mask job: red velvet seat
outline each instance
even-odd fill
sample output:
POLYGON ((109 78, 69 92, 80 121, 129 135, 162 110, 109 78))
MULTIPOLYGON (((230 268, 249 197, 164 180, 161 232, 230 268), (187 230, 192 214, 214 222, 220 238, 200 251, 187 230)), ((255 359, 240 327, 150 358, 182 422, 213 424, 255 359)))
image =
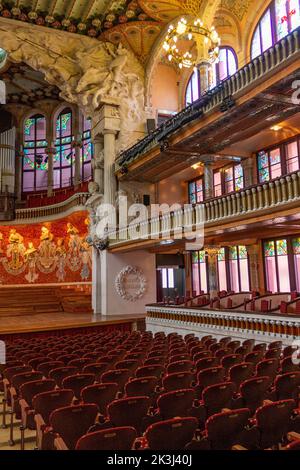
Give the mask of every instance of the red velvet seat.
POLYGON ((262 377, 255 377, 247 380, 242 383, 240 387, 240 394, 243 406, 249 408, 252 413, 262 404, 264 400, 269 399, 269 391, 271 386, 272 380, 269 376, 262 377))
POLYGON ((274 383, 274 397, 276 401, 278 400, 293 399, 297 401, 299 399, 300 391, 300 371, 298 372, 292 372, 277 376, 274 383))
POLYGON ((60 436, 55 439, 54 444, 55 448, 59 450, 67 449, 74 450, 79 438, 86 434, 90 428, 94 425, 98 412, 97 406, 93 404, 80 404, 82 405, 70 406, 58 409, 57 409, 50 414, 50 425, 52 429, 52 432, 60 436))
POLYGON ((187 372, 192 371, 194 366, 193 362, 192 362, 188 360, 181 360, 183 361, 179 361, 169 364, 167 367, 167 374, 169 374, 181 372, 187 372))
POLYGON ((158 383, 159 379, 154 376, 146 377, 136 378, 126 383, 125 388, 125 393, 126 397, 143 396, 149 396, 147 397, 152 398, 155 396, 157 387, 158 387, 158 383))
POLYGON ((198 425, 198 420, 195 418, 187 417, 185 418, 176 418, 152 424, 145 432, 144 447, 153 450, 165 450, 169 451, 182 450, 192 440, 198 425))
POLYGON ((235 384, 237 391, 239 388, 240 384, 246 380, 251 378, 254 374, 255 369, 255 365, 253 363, 247 362, 242 362, 242 363, 232 366, 229 370, 229 380, 235 384))
POLYGON ((209 368, 215 367, 219 365, 219 359, 216 357, 211 356, 209 357, 204 358, 197 360, 196 364, 195 362, 195 367, 197 371, 203 370, 209 368))
POLYGON ((277 359, 266 359, 264 360, 259 362, 256 366, 256 375, 259 376, 269 376, 273 381, 278 372, 279 368, 279 360, 277 359))
POLYGON ((136 430, 132 427, 115 427, 108 429, 102 430, 87 434, 81 437, 78 441, 76 445, 76 450, 83 451, 128 451, 132 449, 137 435, 136 430))
POLYGON ((106 383, 102 384, 94 384, 83 388, 81 392, 81 397, 83 402, 87 404, 92 403, 96 404, 100 413, 104 415, 106 414, 107 405, 115 399, 117 395, 118 391, 118 385, 115 383, 106 383))
POLYGON ((90 374, 84 373, 86 374, 78 374, 70 376, 67 377, 63 379, 62 383, 62 387, 66 389, 70 389, 73 391, 75 398, 79 400, 81 396, 81 391, 86 387, 95 383, 95 376, 94 374, 90 374))
POLYGON ((43 373, 43 376, 47 378, 49 375, 50 371, 57 368, 64 367, 64 363, 61 361, 46 361, 38 365, 36 370, 43 373))
POLYGON ((159 396, 157 402, 157 412, 160 421, 169 419, 177 417, 181 417, 194 416, 195 411, 194 408, 194 404, 196 397, 195 390, 191 389, 183 389, 165 393, 159 396))
POLYGON ((226 375, 226 371, 223 367, 219 366, 217 367, 209 368, 199 371, 197 375, 197 383, 195 387, 197 394, 198 397, 201 397, 204 389, 209 386, 224 382, 226 375))
POLYGON ((165 368, 163 366, 154 364, 154 365, 143 366, 138 368, 135 373, 136 378, 143 377, 155 376, 160 379, 165 372, 165 368))
POLYGON ((128 369, 118 369, 114 370, 109 370, 103 373, 101 377, 101 382, 104 383, 117 383, 119 391, 123 392, 125 384, 127 382, 131 375, 131 371, 128 369))
POLYGON ((60 367, 53 369, 49 372, 49 378, 54 379, 58 387, 62 387, 62 382, 66 377, 71 376, 77 373, 78 371, 77 367, 71 366, 63 366, 65 367, 60 367))
POLYGON ((182 372, 178 373, 174 373, 166 375, 162 380, 163 388, 166 392, 169 391, 184 389, 190 388, 194 379, 194 375, 190 372, 182 372))

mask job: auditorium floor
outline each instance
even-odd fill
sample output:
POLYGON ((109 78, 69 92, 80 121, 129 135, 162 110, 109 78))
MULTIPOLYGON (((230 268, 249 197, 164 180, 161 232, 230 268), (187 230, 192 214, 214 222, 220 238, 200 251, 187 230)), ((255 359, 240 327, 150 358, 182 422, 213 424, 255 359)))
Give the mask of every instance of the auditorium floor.
POLYGON ((111 325, 119 323, 133 323, 145 318, 145 314, 125 315, 104 316, 100 315, 95 315, 84 313, 75 313, 55 312, 53 313, 43 313, 28 315, 20 315, 5 317, 0 315, 0 334, 7 334, 35 332, 69 329, 74 328, 89 327, 111 325))
MULTIPOLYGON (((20 429, 19 431, 20 421, 14 423, 14 437, 15 445, 10 447, 9 442, 10 430, 7 424, 6 430, 2 428, 2 400, 3 396, 0 392, 0 415, 1 419, 0 426, 0 451, 5 450, 20 450, 20 429)), ((35 431, 26 430, 25 435, 25 450, 33 450, 35 447, 35 431)), ((11 416, 7 415, 6 421, 8 423, 11 416)))

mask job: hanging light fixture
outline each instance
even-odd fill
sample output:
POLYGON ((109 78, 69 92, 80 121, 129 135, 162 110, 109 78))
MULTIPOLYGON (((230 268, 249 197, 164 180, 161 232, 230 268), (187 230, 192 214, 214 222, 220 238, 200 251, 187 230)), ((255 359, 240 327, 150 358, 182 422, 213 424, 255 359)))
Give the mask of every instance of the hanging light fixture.
POLYGON ((203 22, 199 19, 193 20, 183 17, 178 21, 177 25, 170 24, 163 46, 163 48, 167 54, 168 60, 177 64, 180 69, 187 68, 196 67, 197 63, 197 58, 193 56, 191 51, 196 41, 197 44, 197 37, 202 36, 204 44, 208 51, 208 56, 206 59, 212 63, 218 61, 220 40, 217 32, 214 27, 209 28, 203 24, 203 22), (189 43, 189 47, 186 47, 184 51, 181 52, 179 45, 179 41, 184 41, 189 43))

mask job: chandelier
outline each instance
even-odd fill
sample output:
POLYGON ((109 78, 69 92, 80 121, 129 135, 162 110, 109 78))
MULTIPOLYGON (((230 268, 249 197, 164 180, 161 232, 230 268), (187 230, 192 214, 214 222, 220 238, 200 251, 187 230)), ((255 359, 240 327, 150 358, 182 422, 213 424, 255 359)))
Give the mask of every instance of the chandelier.
POLYGON ((217 32, 214 27, 209 28, 203 24, 203 23, 200 19, 192 20, 182 17, 178 22, 177 26, 172 24, 170 25, 162 48, 167 52, 169 61, 177 64, 180 69, 187 68, 196 67, 198 58, 193 57, 192 50, 194 44, 202 35, 204 44, 207 49, 207 60, 212 63, 218 61, 220 40, 217 32), (178 45, 179 41, 183 41, 187 45, 183 51, 180 50, 178 45))

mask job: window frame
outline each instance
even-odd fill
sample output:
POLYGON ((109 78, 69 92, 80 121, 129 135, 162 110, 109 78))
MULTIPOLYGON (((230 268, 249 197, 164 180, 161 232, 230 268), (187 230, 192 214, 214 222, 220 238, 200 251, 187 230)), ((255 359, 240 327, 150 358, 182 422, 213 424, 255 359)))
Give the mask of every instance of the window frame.
POLYGON ((204 179, 204 175, 201 175, 191 180, 188 180, 188 198, 189 204, 200 204, 205 201, 205 192, 204 179), (196 190, 195 194, 196 196, 196 203, 191 202, 190 191, 190 185, 194 183, 197 185, 197 182, 201 180, 202 182, 202 190, 203 198, 201 202, 197 202, 197 195, 201 192, 196 190))
POLYGON ((197 262, 198 268, 198 277, 200 292, 203 290, 206 295, 209 291, 209 269, 208 265, 207 254, 205 250, 195 250, 191 252, 190 262, 191 264, 191 271, 192 287, 192 291, 194 291, 194 274, 193 265, 197 263, 193 263, 193 253, 198 253, 198 264, 197 262), (206 293, 205 291, 202 287, 201 278, 201 270, 200 272, 201 265, 205 265, 206 284, 207 286, 206 293), (205 263, 201 263, 199 260, 199 253, 204 251, 205 253, 205 263))
POLYGON ((223 81, 227 79, 232 76, 234 76, 229 73, 229 68, 228 53, 229 51, 233 53, 233 56, 235 61, 236 69, 235 74, 238 70, 238 58, 236 53, 233 47, 224 45, 223 47, 223 45, 219 47, 220 52, 222 50, 226 50, 226 58, 227 74, 225 78, 221 80, 220 77, 220 63, 216 63, 216 69, 215 67, 216 74, 216 78, 215 76, 216 81, 216 85, 220 84, 223 81))
POLYGON ((74 185, 75 169, 75 150, 72 145, 74 140, 73 125, 74 116, 73 118, 73 110, 69 107, 65 107, 59 114, 56 118, 54 123, 55 127, 55 140, 56 156, 59 152, 59 166, 54 165, 53 172, 54 176, 57 171, 59 171, 59 186, 53 186, 53 189, 63 189, 71 187, 74 185), (62 134, 62 129, 61 122, 62 116, 66 115, 71 114, 70 123, 71 134, 65 135, 62 134), (64 149, 68 147, 70 145, 70 165, 63 164, 63 155, 64 149), (63 169, 70 169, 70 180, 68 185, 63 185, 63 169), (60 124, 59 137, 57 131, 57 123, 60 119, 60 124), (63 139, 70 139, 70 143, 62 143, 63 139))
MULTIPOLYGON (((263 39, 262 31, 261 22, 268 10, 270 10, 271 25, 272 43, 271 48, 279 41, 284 37, 286 37, 286 35, 281 38, 279 38, 277 25, 276 20, 276 0, 272 0, 265 9, 261 15, 257 22, 251 38, 250 45, 250 56, 251 60, 252 60, 258 57, 262 54, 269 49, 263 50, 262 43, 263 39), (256 34, 257 30, 259 30, 260 46, 260 52, 257 56, 253 57, 252 54, 252 49, 254 38, 256 34)), ((288 34, 292 33, 291 15, 288 14, 288 5, 289 1, 287 0, 286 3, 286 10, 288 22, 288 34)), ((300 9, 300 0, 298 0, 299 4, 299 11, 300 9)))
POLYGON ((295 172, 295 171, 299 171, 300 167, 300 134, 297 135, 281 141, 271 146, 267 147, 261 149, 256 152, 256 158, 257 176, 259 184, 261 184, 276 180, 278 177, 273 179, 271 178, 267 181, 261 182, 260 177, 258 161, 259 153, 262 152, 268 153, 268 164, 269 174, 271 175, 270 171, 270 167, 269 156, 270 152, 278 148, 280 149, 281 161, 281 177, 282 177, 295 172), (291 159, 287 159, 287 153, 286 146, 296 141, 297 141, 298 157, 298 163, 299 169, 292 172, 288 172, 287 168, 287 162, 291 159))
POLYGON ((266 258, 269 258, 265 254, 265 243, 270 242, 274 242, 275 251, 275 255, 276 277, 277 289, 280 288, 280 280, 278 264, 278 259, 277 250, 277 246, 276 242, 280 240, 287 240, 287 254, 289 270, 290 286, 290 291, 292 292, 296 290, 297 286, 296 276, 294 262, 293 240, 300 237, 300 235, 294 234, 296 235, 280 236, 271 238, 263 239, 262 242, 262 250, 263 264, 264 274, 265 290, 268 290, 268 279, 266 265, 266 258))
POLYGON ((185 95, 184 93, 185 101, 185 107, 188 107, 192 105, 197 99, 193 100, 193 75, 196 73, 197 73, 197 80, 198 86, 199 96, 198 100, 200 98, 202 93, 201 90, 201 78, 199 68, 198 70, 198 67, 196 71, 194 70, 190 76, 185 89, 185 95), (190 103, 187 102, 187 96, 188 88, 191 84, 191 88, 192 102, 190 103))

